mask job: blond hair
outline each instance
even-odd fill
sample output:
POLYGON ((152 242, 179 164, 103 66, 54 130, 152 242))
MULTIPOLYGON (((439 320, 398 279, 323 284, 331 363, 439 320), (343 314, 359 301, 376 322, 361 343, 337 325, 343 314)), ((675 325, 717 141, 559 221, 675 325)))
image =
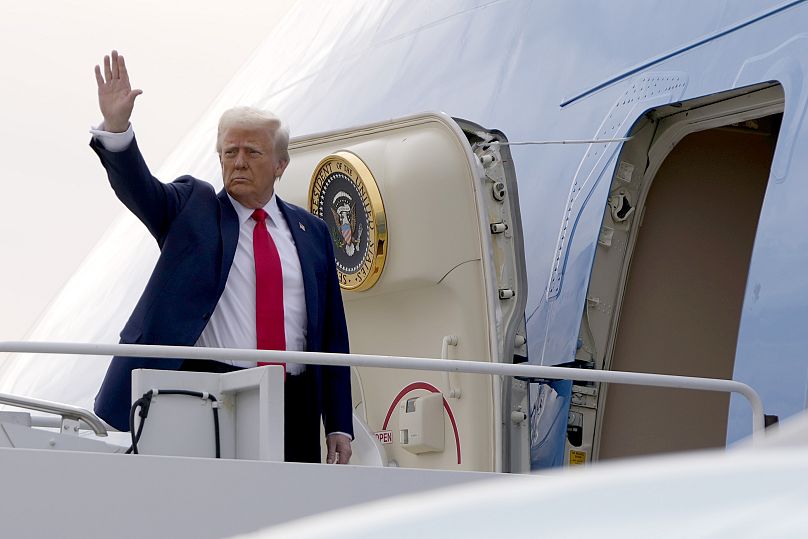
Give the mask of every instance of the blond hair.
POLYGON ((289 135, 289 130, 282 122, 280 118, 271 112, 252 107, 243 106, 229 109, 222 114, 219 121, 216 145, 216 152, 221 155, 223 135, 227 129, 234 126, 267 130, 273 141, 275 151, 280 159, 288 163, 290 158, 288 151, 289 135))

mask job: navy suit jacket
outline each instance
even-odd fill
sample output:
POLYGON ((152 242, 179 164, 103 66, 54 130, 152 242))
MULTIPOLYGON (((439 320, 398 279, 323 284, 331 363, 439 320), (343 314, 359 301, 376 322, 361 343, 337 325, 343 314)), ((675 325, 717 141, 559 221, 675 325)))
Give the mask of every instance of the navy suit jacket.
MULTIPOLYGON (((237 214, 224 190, 216 194, 211 184, 185 175, 165 185, 151 175, 135 141, 123 152, 109 152, 93 139, 91 146, 100 158, 115 194, 146 226, 157 241, 161 253, 146 287, 120 335, 122 343, 194 346, 203 331, 223 292, 234 257, 239 233, 239 224, 237 214)), ((278 204, 292 234, 301 264, 307 312, 307 350, 340 353, 349 352, 348 336, 331 239, 326 223, 303 209, 279 200, 278 204)), ((178 369, 184 360, 114 357, 109 367, 95 402, 95 412, 116 429, 128 432, 131 391, 131 370, 136 369, 178 369)), ((321 415, 327 432, 353 433, 349 368, 311 365, 306 368, 314 375, 318 399, 314 404, 321 415)))

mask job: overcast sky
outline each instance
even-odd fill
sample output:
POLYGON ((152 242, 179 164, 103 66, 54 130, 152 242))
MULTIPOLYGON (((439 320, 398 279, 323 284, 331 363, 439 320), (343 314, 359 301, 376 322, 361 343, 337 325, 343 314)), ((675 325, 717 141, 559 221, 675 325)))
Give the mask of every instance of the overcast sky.
POLYGON ((0 144, 2 194, 0 208, 0 340, 21 340, 123 207, 107 185, 105 173, 88 145, 90 125, 100 121, 93 68, 113 47, 124 53, 134 86, 145 91, 138 99, 133 117, 140 145, 152 170, 156 170, 295 0, 232 0, 216 2, 208 0, 130 0, 124 3, 96 0, 41 0, 34 2, 3 2, 0 12, 0 144))

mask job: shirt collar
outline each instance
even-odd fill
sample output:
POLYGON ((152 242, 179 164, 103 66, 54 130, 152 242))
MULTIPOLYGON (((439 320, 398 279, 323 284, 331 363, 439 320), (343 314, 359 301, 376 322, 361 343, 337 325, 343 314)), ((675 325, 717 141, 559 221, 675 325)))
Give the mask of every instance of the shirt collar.
MULTIPOLYGON (((263 208, 267 213, 271 221, 277 226, 282 216, 275 193, 273 193, 272 197, 263 208)), ((243 224, 251 219, 252 214, 254 210, 244 206, 235 199, 227 192, 227 195, 235 210, 239 218, 239 223, 243 224)))

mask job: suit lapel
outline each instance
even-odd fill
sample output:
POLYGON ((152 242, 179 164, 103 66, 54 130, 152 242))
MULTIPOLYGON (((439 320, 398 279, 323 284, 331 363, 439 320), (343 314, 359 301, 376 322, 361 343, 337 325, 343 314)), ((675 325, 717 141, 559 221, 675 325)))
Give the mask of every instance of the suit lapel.
POLYGON ((221 258, 220 265, 219 296, 223 290, 231 267, 233 262, 238 240, 239 228, 239 223, 238 216, 229 199, 225 190, 223 189, 218 193, 220 217, 219 222, 220 228, 221 258))
POLYGON ((319 303, 318 298, 319 291, 315 271, 311 261, 315 259, 312 254, 316 249, 311 232, 307 231, 297 215, 297 210, 287 204, 278 197, 276 197, 280 209, 286 221, 295 243, 300 263, 304 285, 306 307, 307 311, 309 343, 316 332, 318 326, 319 314, 318 307, 319 303))

